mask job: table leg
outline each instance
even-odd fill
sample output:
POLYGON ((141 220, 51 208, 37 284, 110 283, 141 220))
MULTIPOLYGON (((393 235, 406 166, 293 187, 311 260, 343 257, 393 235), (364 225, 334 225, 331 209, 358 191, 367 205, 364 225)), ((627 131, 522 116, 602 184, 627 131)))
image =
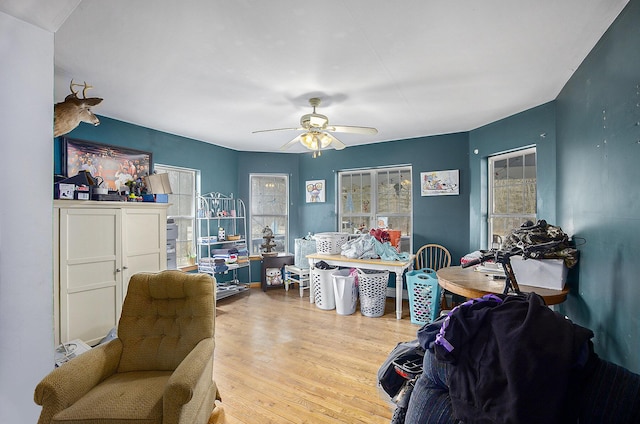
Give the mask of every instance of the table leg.
POLYGON ((396 272, 396 317, 398 320, 402 319, 402 293, 403 283, 402 285, 403 277, 403 272, 396 272))
POLYGON ((309 299, 310 303, 315 303, 315 297, 314 284, 312 274, 312 269, 314 269, 315 261, 314 259, 308 259, 310 267, 309 270, 309 285, 310 297, 309 299))

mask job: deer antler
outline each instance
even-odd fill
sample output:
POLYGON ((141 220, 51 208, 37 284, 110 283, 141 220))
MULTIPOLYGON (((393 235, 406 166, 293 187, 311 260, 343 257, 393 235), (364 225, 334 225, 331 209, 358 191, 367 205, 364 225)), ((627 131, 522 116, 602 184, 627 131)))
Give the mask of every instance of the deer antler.
POLYGON ((79 84, 74 84, 73 79, 72 79, 70 83, 70 87, 69 87, 72 94, 76 97, 77 97, 77 91, 74 91, 73 87, 75 86, 79 86, 79 84))
POLYGON ((83 97, 86 98, 86 90, 89 89, 93 88, 93 86, 89 85, 88 86, 86 82, 84 82, 83 97))
POLYGON ((82 84, 75 84, 72 79, 70 83, 70 90, 75 97, 78 97, 78 92, 73 89, 74 86, 80 87, 83 86, 83 98, 87 99, 86 98, 86 93, 87 89, 90 89, 94 87, 92 86, 87 84, 86 81, 82 84))

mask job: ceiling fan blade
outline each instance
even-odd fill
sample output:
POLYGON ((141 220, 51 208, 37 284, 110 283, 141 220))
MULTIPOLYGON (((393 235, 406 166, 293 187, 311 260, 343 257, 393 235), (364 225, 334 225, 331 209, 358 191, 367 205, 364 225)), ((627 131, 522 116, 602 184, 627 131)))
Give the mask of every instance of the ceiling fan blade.
POLYGON ((330 146, 337 150, 341 150, 345 148, 346 146, 345 144, 332 135, 328 133, 324 133, 331 139, 331 143, 330 146))
POLYGON ((334 125, 326 128, 326 130, 336 132, 352 133, 361 134, 377 134, 378 132, 377 128, 368 127, 350 126, 338 125, 334 125))
POLYGON ((300 139, 300 134, 293 139, 285 144, 278 149, 281 150, 285 150, 289 148, 299 141, 300 139))
POLYGON ((252 133, 270 132, 277 131, 278 131, 297 130, 302 131, 306 129, 300 127, 296 128, 290 127, 292 128, 282 128, 272 129, 260 130, 252 131, 252 133))

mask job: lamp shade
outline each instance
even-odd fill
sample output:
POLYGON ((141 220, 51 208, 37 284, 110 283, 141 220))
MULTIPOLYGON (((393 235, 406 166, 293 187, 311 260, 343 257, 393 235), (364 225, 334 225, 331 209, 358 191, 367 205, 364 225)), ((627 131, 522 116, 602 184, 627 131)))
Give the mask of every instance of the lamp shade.
POLYGON ((161 174, 154 174, 144 177, 145 184, 149 191, 153 194, 172 194, 171 186, 169 180, 168 173, 161 174))
POLYGON ((328 147, 331 143, 331 138, 327 134, 320 132, 308 132, 301 135, 300 138, 300 142, 306 147, 311 150, 317 150, 328 147))

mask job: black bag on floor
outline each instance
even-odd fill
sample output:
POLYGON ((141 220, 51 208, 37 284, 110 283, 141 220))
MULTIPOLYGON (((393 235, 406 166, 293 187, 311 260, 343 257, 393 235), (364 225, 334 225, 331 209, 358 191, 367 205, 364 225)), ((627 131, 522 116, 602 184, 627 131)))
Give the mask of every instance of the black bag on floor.
POLYGON ((404 357, 419 355, 424 355, 424 351, 417 339, 412 341, 399 343, 391 352, 379 369, 377 375, 378 383, 387 394, 393 398, 398 392, 406 380, 396 372, 394 366, 394 361, 400 360, 404 357))

